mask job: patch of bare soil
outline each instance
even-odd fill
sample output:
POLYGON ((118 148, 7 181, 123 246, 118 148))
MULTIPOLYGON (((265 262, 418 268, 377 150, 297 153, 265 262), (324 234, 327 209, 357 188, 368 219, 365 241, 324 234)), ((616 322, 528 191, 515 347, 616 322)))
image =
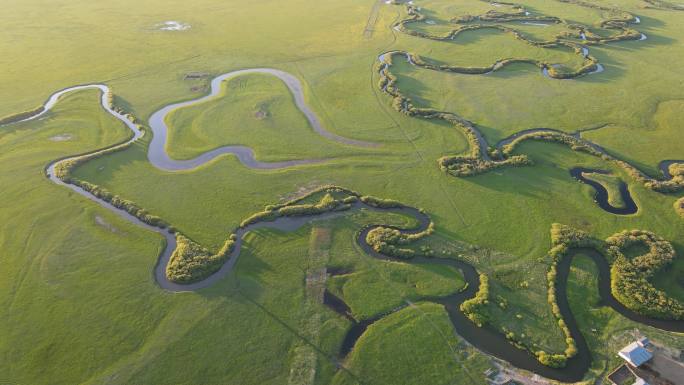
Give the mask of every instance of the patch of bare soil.
POLYGON ((98 215, 95 215, 95 220, 97 224, 114 233, 118 233, 119 231, 118 229, 108 222, 102 217, 98 215))
POLYGON ((60 134, 62 135, 57 135, 50 138, 51 141, 55 142, 59 142, 68 141, 72 139, 72 136, 69 134, 60 134))
POLYGON ((281 196, 279 200, 284 202, 299 198, 304 196, 328 184, 326 183, 322 183, 319 181, 314 180, 300 187, 296 191, 281 196))

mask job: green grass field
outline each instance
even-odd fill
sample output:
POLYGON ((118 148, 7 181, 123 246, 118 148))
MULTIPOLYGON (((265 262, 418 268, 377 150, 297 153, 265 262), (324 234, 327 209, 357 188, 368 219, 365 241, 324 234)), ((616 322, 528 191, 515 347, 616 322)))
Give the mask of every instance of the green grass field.
MULTIPOLYGON (((601 239, 624 229, 649 229, 672 243, 680 258, 653 280, 657 287, 684 302, 684 221, 672 208, 682 193, 663 194, 647 189, 615 165, 557 144, 526 141, 515 150, 532 158, 533 166, 500 169, 466 179, 449 176, 438 169, 437 158, 469 150, 463 132, 441 121, 406 116, 393 110, 390 98, 380 92, 374 65, 380 52, 405 49, 440 63, 484 67, 503 57, 527 57, 577 68, 582 58, 566 49, 541 49, 492 30, 467 31, 448 43, 424 39, 394 31, 391 25, 407 15, 404 7, 375 0, 327 1, 200 1, 94 2, 63 0, 50 4, 29 0, 5 5, 0 17, 4 38, 0 39, 0 118, 37 107, 55 90, 77 84, 104 83, 112 87, 116 103, 146 123, 151 113, 169 103, 196 98, 207 92, 207 77, 186 80, 186 74, 216 75, 241 68, 270 67, 290 72, 302 82, 306 100, 327 130, 343 137, 379 143, 379 148, 359 148, 330 141, 312 131, 281 80, 264 75, 241 76, 225 82, 221 98, 170 114, 168 151, 174 159, 187 159, 223 145, 252 146, 259 161, 330 158, 322 163, 278 170, 254 170, 225 155, 193 171, 167 172, 154 168, 146 158, 149 136, 127 149, 91 161, 75 169, 75 177, 102 186, 156 214, 202 245, 216 251, 240 221, 269 204, 283 202, 320 185, 334 184, 422 209, 435 221, 437 245, 458 245, 461 256, 490 277, 491 328, 509 330, 531 345, 550 351, 563 351, 566 343, 546 300, 550 224, 568 224, 601 239), (617 178, 626 182, 640 210, 633 216, 607 214, 593 202, 594 189, 573 179, 567 170, 575 166, 610 170, 609 192, 617 178), (162 31, 157 24, 173 19, 192 25, 186 31, 162 31)), ((164 240, 45 178, 44 167, 52 160, 101 148, 128 138, 125 126, 101 110, 94 90, 68 94, 41 120, 0 127, 0 324, 0 384, 281 384, 308 381, 312 384, 479 384, 493 360, 455 334, 442 306, 421 300, 461 290, 465 283, 459 271, 445 267, 380 261, 366 256, 355 242, 355 233, 366 224, 412 225, 410 217, 361 211, 305 226, 291 233, 265 229, 248 234, 234 271, 214 286, 196 292, 168 293, 156 285, 152 274, 164 240), (392 313, 373 325, 346 359, 337 356, 350 322, 308 297, 306 283, 311 261, 312 227, 331 229, 325 266, 349 269, 349 274, 327 278, 325 286, 347 302, 358 319, 369 318, 413 301, 417 304, 392 313), (313 369, 313 378, 291 374, 302 368, 313 369)), ((392 68, 401 89, 419 106, 454 112, 477 124, 491 144, 525 128, 544 127, 572 131, 594 128, 580 134, 654 176, 662 159, 684 159, 682 144, 684 89, 678 64, 684 59, 684 12, 644 8, 641 0, 593 1, 638 14, 642 23, 633 26, 649 39, 589 46, 606 71, 572 80, 549 80, 535 66, 517 64, 485 76, 426 71, 397 59, 392 68)), ((595 267, 588 258, 575 258, 568 288, 571 307, 595 359, 586 380, 594 380, 617 364, 614 352, 631 338, 630 331, 637 328, 658 342, 684 349, 684 336, 639 325, 598 304, 595 267)), ((411 29, 432 33, 448 32, 451 17, 507 9, 476 0, 414 0, 434 23, 413 23, 411 29)), ((605 12, 551 0, 520 0, 532 14, 554 16, 596 28, 605 12)), ((510 24, 530 39, 549 39, 563 28, 510 24)))
MULTIPOLYGON (((483 380, 482 372, 491 365, 487 358, 465 345, 453 332, 447 316, 440 304, 418 303, 385 318, 371 326, 365 335, 361 339, 349 360, 350 369, 355 371, 364 378, 374 383, 409 384, 421 383, 448 384, 457 378, 460 383, 478 383, 483 380)), ((354 384, 355 380, 342 372, 334 378, 333 384, 354 384)))

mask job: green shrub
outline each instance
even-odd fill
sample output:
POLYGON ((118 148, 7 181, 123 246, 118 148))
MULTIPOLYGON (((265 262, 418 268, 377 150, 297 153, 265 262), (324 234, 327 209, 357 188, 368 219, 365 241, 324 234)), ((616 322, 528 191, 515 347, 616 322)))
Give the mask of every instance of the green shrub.
POLYGON ((683 218, 684 218, 684 197, 680 198, 674 202, 674 208, 677 213, 683 218))
POLYGON ((562 354, 549 354, 543 351, 536 352, 537 359, 543 364, 549 366, 558 368, 566 365, 566 360, 573 357, 578 353, 576 343, 562 316, 557 301, 557 264, 566 254, 571 248, 578 248, 587 247, 599 249, 604 246, 601 242, 591 237, 587 233, 562 224, 554 223, 551 228, 551 237, 552 247, 548 253, 551 259, 551 264, 546 276, 547 280, 547 300, 551 308, 552 313, 565 338, 566 348, 562 354))
POLYGON ((429 256, 433 254, 431 250, 424 249, 420 253, 411 248, 399 247, 410 244, 427 236, 434 232, 434 223, 431 221, 427 228, 423 231, 415 233, 404 233, 397 229, 379 226, 369 231, 366 237, 366 241, 374 251, 389 256, 407 259, 412 258, 417 255, 429 256))
MULTIPOLYGON (((409 116, 416 116, 428 119, 441 119, 453 124, 463 131, 470 145, 470 155, 446 156, 437 161, 441 169, 455 176, 461 177, 480 174, 499 167, 529 165, 532 161, 523 155, 511 156, 516 146, 523 141, 530 139, 551 141, 565 144, 575 151, 582 151, 615 163, 648 188, 661 192, 674 192, 684 190, 684 170, 680 169, 668 180, 658 180, 648 177, 634 167, 605 153, 599 148, 577 137, 559 132, 539 132, 522 135, 500 149, 493 149, 484 154, 481 149, 486 145, 472 124, 455 114, 413 106, 411 99, 402 94, 396 85, 397 79, 390 71, 393 55, 403 55, 415 66, 431 70, 472 74, 481 74, 496 70, 514 63, 529 63, 545 69, 550 77, 562 79, 574 78, 596 70, 599 62, 595 57, 587 55, 579 69, 573 71, 563 68, 558 68, 548 63, 531 59, 517 58, 502 58, 492 65, 485 67, 467 67, 433 63, 414 53, 395 51, 384 55, 384 65, 379 66, 380 79, 377 86, 392 97, 392 105, 395 110, 409 116), (489 154, 496 160, 487 159, 489 154)), ((582 45, 566 40, 572 38, 579 39, 582 32, 585 36, 584 44, 603 44, 616 41, 640 39, 641 33, 627 26, 635 20, 634 14, 580 0, 559 0, 564 2, 601 10, 607 18, 598 23, 602 29, 618 31, 612 35, 596 34, 583 25, 568 23, 555 17, 527 15, 523 7, 511 3, 514 12, 489 11, 479 16, 467 15, 455 18, 450 21, 458 26, 444 35, 435 35, 427 32, 405 29, 406 25, 425 20, 419 9, 411 4, 406 4, 407 17, 393 25, 403 33, 423 38, 442 41, 452 39, 464 31, 480 29, 495 29, 512 35, 517 39, 537 47, 548 48, 565 47, 571 49, 578 55, 583 55, 582 45), (529 39, 513 28, 498 24, 468 24, 474 21, 503 22, 533 20, 554 23, 565 23, 571 31, 562 32, 552 40, 536 41, 529 39)))
POLYGON ((499 168, 509 166, 514 166, 518 167, 532 164, 531 160, 525 155, 516 155, 500 161, 494 161, 468 156, 446 156, 439 159, 438 162, 441 169, 454 176, 463 177, 477 175, 499 168))
POLYGON ((473 322, 479 327, 481 327, 489 322, 489 316, 486 307, 489 302, 489 285, 488 278, 485 274, 480 273, 479 278, 480 282, 478 290, 475 296, 472 298, 463 302, 460 306, 460 310, 473 322))
POLYGON ((296 216, 315 215, 331 211, 340 211, 349 209, 354 202, 358 199, 357 195, 350 195, 340 199, 336 199, 329 193, 335 191, 353 194, 347 190, 339 188, 335 186, 326 186, 303 197, 293 200, 281 205, 268 205, 264 211, 253 214, 245 219, 240 223, 240 227, 244 228, 250 225, 258 222, 271 221, 283 216, 296 216), (317 204, 299 204, 302 200, 323 191, 327 192, 317 204))
POLYGON ((666 293, 654 287, 650 281, 657 272, 662 270, 671 264, 676 254, 671 244, 665 240, 650 232, 641 230, 632 230, 615 234, 607 239, 608 251, 614 259, 611 269, 611 290, 614 297, 628 308, 638 313, 656 318, 680 320, 684 319, 684 304, 672 298, 668 297, 666 293), (632 258, 627 257, 622 251, 636 244, 645 244, 648 248, 648 253, 632 258))
POLYGON ((565 133, 552 131, 537 132, 520 135, 512 141, 501 148, 501 154, 504 156, 510 156, 517 146, 524 141, 529 140, 541 140, 568 145, 572 150, 584 152, 611 162, 625 170, 632 178, 641 183, 646 187, 652 190, 665 193, 676 192, 681 191, 684 187, 684 164, 675 163, 669 166, 669 170, 671 178, 663 180, 654 179, 646 175, 635 167, 628 163, 618 159, 600 150, 588 142, 574 136, 565 133))
POLYGON ((177 245, 171 256, 168 264, 166 268, 166 275, 169 280, 178 283, 190 283, 203 280, 220 269, 229 257, 233 250, 236 239, 235 233, 230 235, 222 247, 217 253, 213 254, 206 249, 190 239, 179 233, 176 233, 176 239, 177 245))
POLYGON ((568 357, 563 354, 549 354, 542 350, 537 352, 536 351, 536 356, 539 362, 547 366, 555 368, 562 368, 566 366, 567 361, 568 357))
POLYGON ((366 195, 361 197, 360 200, 364 203, 370 206, 380 208, 399 208, 404 206, 401 203, 395 200, 378 198, 373 196, 366 195))

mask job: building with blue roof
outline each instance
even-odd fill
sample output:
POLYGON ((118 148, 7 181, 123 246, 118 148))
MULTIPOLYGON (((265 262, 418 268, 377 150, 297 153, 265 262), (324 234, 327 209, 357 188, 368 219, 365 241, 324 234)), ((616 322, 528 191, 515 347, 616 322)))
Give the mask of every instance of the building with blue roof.
POLYGON ((653 356, 651 352, 645 348, 645 344, 641 343, 641 341, 637 341, 630 344, 625 347, 617 353, 621 357, 631 365, 635 367, 638 367, 647 362, 653 358, 653 356))

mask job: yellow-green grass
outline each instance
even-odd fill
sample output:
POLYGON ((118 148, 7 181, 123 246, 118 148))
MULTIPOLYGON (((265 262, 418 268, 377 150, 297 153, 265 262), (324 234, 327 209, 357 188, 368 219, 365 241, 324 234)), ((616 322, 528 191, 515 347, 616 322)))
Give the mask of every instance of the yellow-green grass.
POLYGON ((124 139, 129 134, 112 119, 97 108, 95 92, 89 91, 66 98, 56 109, 54 115, 28 126, 17 126, 0 130, 0 179, 4 204, 0 206, 0 244, 3 268, 0 274, 0 316, 5 326, 0 331, 0 377, 13 383, 50 384, 68 384, 81 383, 99 371, 141 348, 140 343, 154 334, 160 322, 191 310, 181 303, 177 306, 168 302, 168 297, 156 288, 150 274, 162 245, 160 237, 133 226, 66 189, 53 185, 43 174, 42 169, 50 160, 77 152, 96 149, 124 139), (50 138, 71 136, 70 140, 56 142, 50 138))
MULTIPOLYGON (((432 107, 456 112, 480 125, 492 142, 519 130, 532 127, 551 127, 571 131, 604 123, 611 123, 619 126, 610 134, 601 135, 599 142, 610 150, 614 144, 620 155, 639 161, 640 153, 651 158, 640 162, 654 167, 658 157, 675 157, 681 154, 672 140, 667 143, 654 138, 659 131, 661 137, 675 139, 679 124, 669 124, 657 131, 648 130, 658 103, 664 100, 682 99, 682 94, 670 85, 677 82, 672 65, 684 52, 669 45, 681 39, 683 35, 678 13, 673 13, 624 7, 642 18, 642 22, 634 27, 648 35, 648 41, 613 43, 603 46, 591 46, 590 51, 606 68, 605 72, 570 81, 559 81, 544 78, 538 69, 530 66, 519 65, 485 76, 450 74, 407 68, 405 75, 421 86, 415 92, 432 107), (628 139, 621 136, 622 132, 634 132, 628 139), (615 94, 614 89, 623 90, 615 94)), ((591 25, 601 12, 554 1, 526 1, 522 3, 541 13, 591 25)), ((438 55, 453 43, 427 42, 413 43, 420 38, 407 37, 407 46, 411 51, 428 57, 438 55)), ((487 40, 481 40, 476 43, 482 49, 487 48, 487 40)), ((592 138, 601 134, 600 130, 587 135, 592 138)), ((458 56, 449 61, 461 60, 458 56)), ((464 47, 465 52, 473 48, 464 47)), ((509 45, 515 44, 512 38, 509 45)))
POLYGON ((666 100, 652 105, 652 115, 646 117, 644 123, 634 126, 619 126, 611 125, 599 130, 584 133, 583 137, 598 143, 611 143, 610 151, 617 156, 631 162, 648 171, 653 175, 659 175, 658 162, 665 159, 682 159, 684 155, 679 145, 681 136, 682 123, 684 119, 684 100, 666 100))
POLYGON ((521 289, 517 278, 510 283, 503 279, 493 284, 492 295, 504 297, 509 305, 508 316, 496 319, 494 323, 497 328, 504 326, 519 334, 523 333, 542 346, 562 348, 563 340, 543 299, 546 291, 545 276, 547 265, 537 262, 549 248, 548 229, 552 222, 567 223, 587 230, 599 237, 604 237, 626 228, 644 228, 652 230, 672 241, 681 254, 682 247, 677 236, 682 230, 682 224, 672 209, 670 198, 633 184, 631 191, 641 210, 636 216, 624 217, 608 215, 592 202, 593 190, 588 186, 576 183, 569 175, 568 168, 578 165, 589 167, 606 167, 626 179, 619 169, 613 168, 593 157, 572 152, 563 146, 543 143, 525 143, 520 148, 520 152, 533 154, 536 165, 532 167, 513 169, 467 179, 450 178, 442 187, 435 179, 441 176, 430 162, 395 168, 397 173, 386 174, 381 166, 315 166, 295 170, 265 173, 255 173, 244 169, 235 161, 227 159, 190 174, 170 175, 156 172, 148 166, 142 153, 131 160, 125 152, 108 160, 108 166, 118 171, 100 178, 105 171, 97 172, 99 161, 85 166, 83 176, 133 199, 176 224, 186 233, 208 245, 218 245, 227 233, 244 215, 239 215, 239 208, 245 206, 245 213, 252 212, 282 195, 308 185, 312 179, 322 183, 335 183, 380 196, 386 196, 425 208, 435 219, 438 233, 485 247, 506 252, 509 258, 476 265, 496 278, 496 271, 513 271, 514 277, 521 271, 529 271, 529 288, 521 289), (166 190, 180 198, 190 190, 203 205, 175 201, 157 193, 166 190), (239 177, 245 190, 245 198, 239 198, 232 186, 228 191, 224 181, 239 177), (141 177, 152 180, 152 188, 141 188, 141 177), (193 186, 201 180, 218 182, 203 182, 208 190, 198 190, 193 186), (253 202, 258 196, 253 192, 261 192, 261 202, 253 202), (225 199, 230 205, 211 204, 225 199), (407 177, 416 183, 403 183, 407 177), (383 181, 383 188, 378 187, 378 180, 383 181), (445 204, 450 209, 443 215, 445 204), (519 313, 523 315, 522 320, 515 317, 519 313), (334 167, 336 172, 325 172, 334 167), (536 296, 540 301, 529 301, 536 296), (253 174, 261 174, 258 180, 253 174))
POLYGON ((325 56, 364 57, 371 61, 371 54, 391 41, 391 34, 386 27, 395 15, 388 9, 382 9, 372 40, 365 39, 362 33, 373 2, 366 0, 356 0, 344 3, 332 2, 311 3, 297 0, 282 2, 272 0, 247 4, 235 1, 218 3, 209 0, 193 3, 192 12, 188 12, 187 3, 180 1, 143 3, 128 1, 106 4, 81 1, 65 3, 57 10, 37 2, 21 2, 6 8, 1 17, 8 37, 1 44, 4 53, 2 67, 10 70, 1 74, 3 83, 1 116, 40 104, 50 92, 70 85, 105 80, 144 117, 155 108, 170 101, 196 96, 183 78, 184 74, 191 71, 218 73, 245 66, 276 66, 295 71, 299 61, 325 56), (158 31, 154 25, 169 20, 178 20, 189 24, 193 27, 186 31, 158 31), (44 67, 43 63, 49 63, 49 70, 44 67))
MULTIPOLYGON (((302 301, 304 272, 299 268, 307 259, 309 227, 292 234, 264 231, 248 235, 234 275, 210 289, 197 293, 169 295, 155 285, 151 274, 163 241, 156 234, 141 230, 81 197, 49 182, 40 170, 52 159, 122 140, 129 134, 94 103, 95 92, 84 92, 66 97, 47 120, 5 130, 1 133, 3 197, 17 204, 1 206, 3 263, 0 317, 7 326, 0 331, 0 357, 13 365, 2 365, 0 376, 12 382, 38 384, 109 383, 224 383, 281 384, 287 377, 290 363, 285 360, 298 337, 296 327, 302 301), (50 138, 71 134, 71 141, 53 142, 50 138)), ((320 348, 320 365, 328 365, 338 346, 331 344, 329 349, 320 348)), ((319 311, 327 325, 339 322, 336 315, 321 306, 319 311)), ((363 222, 363 214, 359 214, 360 222, 347 223, 346 235, 350 237, 363 222)), ((407 224, 407 218, 366 218, 399 225, 407 224)), ((321 381, 328 382, 333 373, 328 371, 321 381)), ((333 255, 349 253, 332 250, 333 255)))
MULTIPOLYGON (((340 135, 383 143, 382 149, 362 156, 357 148, 338 149, 302 126, 297 155, 329 148, 341 157, 327 164, 272 171, 253 171, 227 155, 195 171, 172 174, 154 169, 146 160, 146 142, 81 166, 75 176, 103 186, 157 214, 205 246, 216 248, 244 217, 304 187, 332 183, 425 209, 436 222, 437 237, 479 245, 478 256, 464 255, 489 276, 493 298, 505 300, 507 308, 492 324, 528 336, 531 342, 559 352, 566 346, 545 301, 545 255, 550 243, 548 229, 554 221, 575 226, 601 239, 623 229, 644 228, 671 240, 682 256, 684 224, 671 207, 675 198, 648 191, 611 165, 555 144, 525 143, 516 151, 530 155, 536 166, 502 170, 467 179, 448 177, 437 169, 436 158, 468 149, 462 135, 449 125, 405 117, 395 112, 376 88, 371 69, 378 53, 397 48, 450 62, 471 58, 474 63, 509 40, 487 35, 466 44, 425 42, 390 31, 402 8, 382 4, 371 39, 362 34, 374 1, 306 2, 301 0, 220 3, 204 0, 189 5, 181 1, 96 3, 79 1, 49 6, 29 0, 6 7, 0 17, 6 39, 1 39, 0 116, 34 108, 56 89, 80 83, 106 81, 127 108, 143 120, 164 104, 200 96, 190 89, 202 82, 182 80, 187 72, 221 73, 251 66, 270 66, 287 70, 302 80, 307 101, 329 130, 340 135), (610 215, 592 203, 593 189, 571 179, 567 169, 576 166, 604 168, 628 182, 640 213, 626 217, 610 215), (184 33, 152 31, 154 23, 178 19, 194 26, 184 33)), ((249 236, 235 273, 209 290, 170 296, 156 287, 151 275, 162 240, 121 220, 87 200, 47 181, 41 170, 50 160, 116 143, 129 135, 122 126, 98 110, 95 92, 83 92, 66 98, 46 120, 0 128, 0 176, 4 205, 0 205, 1 294, 0 379, 33 384, 101 383, 104 377, 118 383, 281 383, 286 382, 302 298, 308 234, 306 227, 293 234, 263 231, 249 236), (71 134, 71 141, 52 142, 51 137, 71 134)), ((532 66, 514 66, 486 76, 444 74, 396 64, 401 89, 425 106, 456 112, 480 125, 491 143, 525 127, 552 127, 570 131, 611 122, 611 126, 583 134, 617 155, 653 171, 659 159, 682 158, 678 100, 684 100, 678 64, 684 52, 682 14, 637 8, 637 2, 621 0, 620 5, 640 16, 648 40, 590 47, 607 71, 571 81, 549 80, 532 66)), ((443 379, 459 372, 421 327, 376 329, 351 365, 384 383, 413 378, 443 379), (406 334, 426 349, 418 358, 436 366, 405 365, 398 373, 384 370, 407 358, 386 359, 382 347, 398 343, 406 334)), ((354 245, 354 234, 363 223, 409 223, 405 218, 361 214, 334 220, 331 262, 365 272, 380 262, 361 255, 354 245)), ((202 123, 203 140, 187 137, 177 143, 199 150, 223 144, 251 144, 265 156, 286 157, 287 152, 267 153, 274 143, 234 127, 224 132, 202 123)), ((317 383, 329 383, 336 370, 328 355, 337 353, 348 323, 321 306, 324 316, 317 383)), ((554 1, 524 0, 531 11, 590 25, 600 20, 600 12, 554 1)), ((463 13, 479 14, 491 8, 485 1, 417 1, 419 6, 445 13, 443 19, 463 13)), ((681 275, 681 258, 657 280, 672 297, 683 298, 675 279, 681 275)), ((611 358, 615 349, 601 351, 612 339, 610 332, 594 334, 583 325, 585 335, 592 337, 592 350, 611 358)), ((241 109, 227 97, 216 101, 216 113, 235 115, 253 112, 251 103, 241 109)), ((676 347, 683 339, 629 323, 676 347)), ((569 291, 586 300, 597 289, 572 284, 569 291)), ((377 300, 370 291, 365 298, 344 298, 370 307, 377 300)), ((205 105, 187 111, 188 119, 211 113, 205 105)), ((298 119, 290 107, 274 126, 298 119)), ((578 319, 593 323, 592 312, 574 308, 578 319)), ((438 311, 442 329, 451 332, 444 311, 438 311)), ((621 329, 614 314, 605 330, 621 329)), ((399 293, 412 290, 398 283, 399 293)))
POLYGON ((583 60, 582 56, 575 53, 571 50, 566 48, 541 48, 533 46, 508 34, 498 30, 486 29, 478 29, 459 33, 454 40, 444 41, 434 41, 417 37, 412 37, 399 45, 405 46, 412 52, 422 54, 426 50, 425 56, 435 62, 442 64, 449 64, 461 66, 484 67, 494 64, 497 60, 509 58, 528 59, 544 61, 554 64, 562 64, 574 70, 581 66, 583 60))
POLYGON ((588 179, 596 182, 601 184, 608 192, 608 202, 611 206, 616 207, 624 207, 625 203, 620 192, 620 187, 621 179, 616 176, 608 174, 596 173, 583 173, 583 176, 588 179))
MULTIPOLYGON (((492 366, 489 360, 479 352, 465 345, 459 337, 454 334, 447 314, 442 305, 431 303, 418 303, 388 316, 371 325, 359 340, 347 361, 348 367, 367 382, 376 384, 414 384, 418 383, 441 384, 479 384, 485 381, 483 371, 492 366)), ((333 384, 353 384, 358 383, 341 371, 334 379, 333 384)))
POLYGON ((398 262, 386 262, 377 266, 372 270, 365 270, 331 278, 329 286, 334 292, 342 297, 352 310, 354 317, 360 320, 370 318, 378 314, 386 313, 397 307, 405 305, 405 300, 415 301, 421 298, 445 296, 456 292, 463 288, 465 283, 460 273, 452 268, 438 265, 420 264, 409 264, 398 262))
MULTIPOLYGON (((217 245, 239 219, 290 192, 311 183, 335 183, 375 195, 397 199, 413 205, 423 207, 436 217, 438 232, 486 247, 504 251, 513 257, 503 266, 477 266, 490 271, 532 267, 548 248, 548 226, 557 221, 577 225, 605 236, 624 228, 641 227, 651 229, 674 241, 680 225, 670 226, 673 215, 663 196, 635 187, 632 191, 645 213, 634 218, 619 218, 608 216, 597 207, 590 205, 592 189, 572 182, 566 169, 577 164, 597 167, 606 165, 596 159, 575 153, 556 145, 533 143, 523 145, 519 152, 532 154, 537 163, 535 167, 504 171, 465 180, 441 180, 442 174, 436 171, 433 161, 440 154, 454 152, 438 138, 460 138, 459 134, 449 127, 394 115, 390 112, 386 131, 398 142, 389 145, 394 154, 405 154, 394 158, 385 156, 379 162, 370 157, 345 164, 338 163, 271 172, 255 172, 245 169, 228 157, 191 174, 171 175, 158 172, 145 163, 141 148, 111 157, 107 162, 116 169, 115 173, 96 171, 102 165, 95 161, 79 170, 79 176, 118 191, 178 224, 181 229, 207 245, 217 245), (191 202, 178 206, 178 198, 186 195, 190 190, 202 204, 199 208, 191 202), (411 139, 410 147, 397 141, 402 137, 411 139), (145 178, 154 188, 139 188, 145 178), (240 180, 241 184, 226 187, 230 180, 240 180), (195 186, 201 182, 206 189, 199 192, 195 186), (171 195, 159 196, 158 191, 171 191, 171 195), (225 200, 231 204, 211 204, 225 200), (500 231, 491 232, 493 225, 500 231)), ((543 301, 529 302, 531 290, 541 297, 545 290, 543 277, 546 267, 535 267, 535 285, 529 291, 503 285, 499 294, 520 311, 498 321, 494 327, 505 327, 530 336, 538 345, 561 349, 563 342, 543 301)), ((384 115, 376 112, 371 118, 365 110, 359 113, 360 119, 376 120, 384 115)), ((335 100, 331 87, 326 93, 318 94, 320 100, 335 100)), ((333 60, 319 59, 329 63, 333 60)))
POLYGON ((360 151, 345 149, 342 145, 315 134, 305 117, 296 107, 290 92, 281 80, 272 76, 260 74, 248 74, 229 79, 224 86, 219 99, 174 111, 167 119, 169 130, 169 137, 166 148, 172 158, 181 159, 193 158, 222 145, 243 145, 253 148, 257 159, 264 161, 280 161, 298 159, 318 159, 336 157, 360 151))

